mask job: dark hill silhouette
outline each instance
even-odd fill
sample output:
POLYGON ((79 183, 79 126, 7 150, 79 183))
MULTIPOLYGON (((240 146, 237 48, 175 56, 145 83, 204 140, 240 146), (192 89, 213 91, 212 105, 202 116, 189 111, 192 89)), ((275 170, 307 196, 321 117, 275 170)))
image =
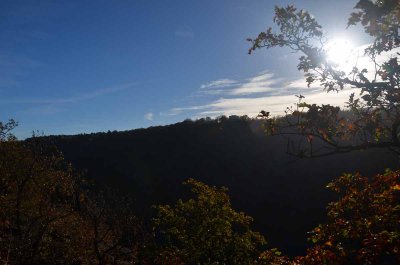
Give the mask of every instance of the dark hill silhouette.
POLYGON ((127 131, 64 136, 49 136, 42 139, 54 143, 64 154, 66 159, 79 169, 86 169, 88 176, 97 181, 134 194, 139 213, 148 218, 152 204, 170 203, 186 195, 181 182, 191 177, 211 185, 224 186, 228 187, 234 208, 244 211, 255 219, 254 230, 262 232, 266 237, 271 247, 277 247, 292 255, 302 254, 306 246, 307 232, 325 219, 325 205, 334 199, 325 187, 328 182, 345 172, 358 172, 371 176, 382 171, 386 168, 397 168, 399 159, 387 150, 369 150, 318 158, 298 160, 285 154, 286 148, 286 140, 279 136, 267 137, 263 134, 256 121, 243 117, 232 116, 228 118, 189 120, 172 125, 127 131))

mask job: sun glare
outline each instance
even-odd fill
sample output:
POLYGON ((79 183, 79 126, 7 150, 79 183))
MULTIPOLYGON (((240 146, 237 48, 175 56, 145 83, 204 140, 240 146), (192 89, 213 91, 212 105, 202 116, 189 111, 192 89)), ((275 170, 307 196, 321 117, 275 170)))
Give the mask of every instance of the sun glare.
POLYGON ((326 52, 327 50, 327 59, 332 62, 337 64, 342 65, 346 64, 352 55, 352 54, 354 50, 354 46, 349 40, 338 38, 336 38, 329 42, 328 41, 326 52))

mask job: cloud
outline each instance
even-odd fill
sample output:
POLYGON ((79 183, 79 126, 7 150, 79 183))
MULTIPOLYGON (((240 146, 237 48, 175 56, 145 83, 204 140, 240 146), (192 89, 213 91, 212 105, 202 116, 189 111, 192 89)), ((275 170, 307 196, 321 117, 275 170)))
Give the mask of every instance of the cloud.
POLYGON ((49 104, 45 105, 35 105, 26 109, 24 109, 17 112, 26 115, 40 116, 47 115, 53 115, 62 112, 66 110, 65 107, 53 104, 49 104))
POLYGON ((227 78, 223 78, 212 81, 201 85, 199 92, 200 94, 215 95, 223 94, 236 96, 241 95, 246 95, 257 94, 267 92, 272 92, 277 90, 277 85, 282 82, 283 79, 274 77, 276 75, 268 71, 264 71, 252 77, 245 79, 239 81, 227 78))
POLYGON ((295 80, 287 82, 284 86, 285 88, 292 89, 309 89, 308 85, 307 87, 307 83, 305 79, 306 78, 300 78, 295 80))
POLYGON ((214 95, 222 94, 228 92, 227 88, 234 87, 232 86, 238 85, 238 81, 231 79, 223 78, 221 79, 220 79, 208 82, 201 85, 199 90, 199 94, 214 95))
POLYGON ((183 107, 173 108, 166 112, 161 112, 160 115, 169 116, 173 116, 178 115, 184 112, 191 111, 195 111, 202 110, 208 108, 208 106, 206 105, 204 106, 197 106, 183 107))
POLYGON ((207 83, 202 87, 207 89, 223 85, 228 84, 228 89, 224 90, 223 98, 215 99, 208 103, 184 107, 176 107, 161 115, 178 115, 183 114, 188 115, 192 118, 208 116, 213 117, 221 115, 243 115, 256 116, 261 110, 265 110, 277 115, 283 115, 286 108, 298 102, 298 99, 293 95, 300 94, 306 96, 306 102, 310 103, 329 104, 343 107, 348 100, 350 94, 359 92, 359 89, 346 89, 337 93, 332 92, 328 93, 318 86, 308 88, 304 78, 289 80, 275 76, 276 74, 265 71, 242 81, 228 82, 216 82, 222 80, 231 80, 229 79, 221 79, 207 83))
MULTIPOLYGON (((239 98, 222 98, 203 106, 203 110, 195 115, 202 116, 234 115, 243 115, 256 116, 261 110, 265 110, 277 115, 283 115, 286 108, 298 102, 297 99, 294 95, 285 95, 283 96, 269 96, 246 98, 241 97, 239 98)), ((350 90, 345 90, 338 93, 328 93, 323 91, 308 93, 305 94, 305 101, 310 103, 329 104, 343 107, 348 100, 351 93, 360 91, 357 89, 348 89, 350 90)))
POLYGON ((223 78, 225 79, 220 79, 209 82, 201 85, 200 88, 201 89, 210 89, 219 88, 228 87, 238 83, 236 80, 229 79, 223 78))
MULTIPOLYGON (((244 115, 255 116, 262 110, 268 111, 275 115, 283 115, 287 107, 293 106, 299 100, 293 95, 300 94, 306 97, 305 102, 310 103, 327 104, 344 107, 351 93, 359 94, 360 90, 346 85, 345 89, 337 93, 333 92, 327 93, 317 82, 308 87, 304 77, 293 79, 284 78, 270 71, 264 71, 247 78, 234 80, 229 78, 221 78, 201 85, 199 89, 199 93, 215 96, 210 100, 208 97, 208 103, 182 107, 176 107, 171 109, 162 115, 175 115, 184 114, 192 118, 209 116, 214 117, 221 115, 244 115), (215 99, 216 94, 221 98, 215 99)), ((366 68, 369 72, 365 75, 371 80, 373 80, 375 71, 374 65, 369 57, 364 55, 364 50, 369 45, 363 45, 358 47, 354 48, 353 54, 340 66, 343 71, 347 73, 351 72, 352 68, 356 65, 360 70, 366 68)), ((378 56, 376 61, 381 64, 400 52, 400 48, 396 48, 389 52, 384 52, 378 56)))
POLYGON ((23 77, 27 75, 39 67, 43 66, 42 62, 29 58, 23 55, 17 54, 10 52, 0 50, 0 87, 5 87, 7 88, 19 86, 21 77, 23 77))
POLYGON ((144 116, 145 119, 149 121, 153 121, 153 116, 154 116, 152 112, 148 112, 150 113, 146 113, 144 116))
MULTIPOLYGON (((366 44, 353 48, 351 52, 344 62, 341 63, 337 66, 346 73, 350 73, 355 66, 360 70, 367 69, 367 73, 365 75, 370 81, 374 80, 376 71, 374 62, 365 54, 365 49, 369 47, 372 44, 366 44)), ((392 51, 383 52, 376 57, 376 63, 381 66, 383 63, 387 62, 390 58, 398 56, 399 51, 400 53, 400 47, 390 50, 392 51)), ((379 75, 376 75, 377 81, 381 81, 379 75)))
POLYGON ((246 80, 245 81, 244 83, 230 91, 229 94, 234 95, 248 95, 258 93, 266 92, 270 92, 276 90, 276 85, 282 81, 282 79, 280 78, 275 78, 275 74, 274 74, 267 71, 259 74, 246 80))
POLYGON ((63 98, 48 98, 50 99, 40 98, 13 99, 1 100, 0 99, 0 103, 5 103, 28 104, 57 104, 76 103, 81 101, 90 100, 104 95, 113 93, 127 89, 139 85, 135 81, 134 83, 130 83, 122 85, 104 88, 84 93, 79 94, 74 96, 63 98))

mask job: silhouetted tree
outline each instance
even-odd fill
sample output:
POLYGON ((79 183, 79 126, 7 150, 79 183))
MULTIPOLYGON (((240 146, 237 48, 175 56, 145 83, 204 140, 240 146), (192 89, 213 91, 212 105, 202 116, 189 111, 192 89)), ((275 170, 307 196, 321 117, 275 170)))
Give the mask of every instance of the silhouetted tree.
POLYGON ((89 185, 88 181, 76 173, 57 150, 35 137, 27 141, 17 141, 10 131, 18 124, 11 120, 4 124, 0 122, 0 262, 6 264, 124 264, 134 264, 140 262, 139 251, 144 248, 148 238, 148 234, 143 232, 141 224, 134 214, 132 204, 130 199, 98 186, 89 185))
POLYGON ((79 228, 81 221, 79 214, 75 210, 75 192, 77 181, 71 167, 65 163, 61 155, 57 154, 50 156, 45 155, 46 151, 44 147, 33 142, 28 143, 17 141, 9 132, 17 124, 12 121, 0 127, 2 137, 0 143, 0 260, 6 264, 39 264, 67 262, 72 262, 80 258, 81 242, 78 238, 82 235, 79 228))
POLYGON ((102 190, 94 189, 87 191, 82 199, 82 208, 80 212, 85 220, 85 229, 87 237, 94 252, 96 258, 96 262, 92 262, 100 265, 113 264, 135 264, 139 262, 139 251, 145 247, 147 234, 142 234, 142 230, 141 223, 134 214, 131 198, 119 195, 107 188, 100 189, 102 190))
POLYGON ((14 135, 11 132, 18 124, 15 120, 11 119, 6 123, 0 122, 0 141, 4 141, 8 140, 8 141, 16 139, 14 135))
POLYGON ((77 169, 86 171, 85 177, 90 178, 96 187, 100 184, 117 190, 134 198, 135 213, 142 219, 148 219, 151 214, 151 205, 170 204, 185 196, 185 190, 180 184, 190 175, 201 181, 212 185, 229 187, 232 204, 254 217, 256 230, 268 236, 270 244, 291 255, 301 255, 306 247, 306 233, 313 227, 325 220, 325 205, 334 198, 332 193, 324 188, 327 183, 344 172, 360 171, 363 175, 372 176, 389 167, 396 167, 398 159, 396 155, 381 149, 370 150, 363 152, 355 152, 334 156, 335 163, 328 157, 309 160, 305 159, 292 164, 293 157, 285 155, 286 142, 280 137, 265 137, 257 120, 249 120, 245 117, 231 119, 221 117, 207 122, 195 121, 113 133, 114 134, 96 133, 83 135, 42 137, 38 138, 46 144, 54 144, 77 169))
POLYGON ((299 104, 295 107, 286 109, 286 119, 271 117, 268 112, 262 111, 259 116, 266 120, 266 129, 269 134, 294 134, 302 136, 304 144, 296 146, 295 150, 288 150, 296 155, 314 157, 369 148, 388 148, 400 155, 399 129, 400 125, 400 67, 398 63, 398 49, 400 45, 399 29, 400 19, 400 4, 398 0, 360 0, 355 7, 357 11, 352 13, 348 21, 348 26, 360 23, 373 41, 365 50, 365 56, 370 57, 372 69, 360 68, 356 64, 350 72, 343 71, 341 67, 328 59, 326 41, 321 25, 306 11, 296 9, 293 5, 284 8, 276 7, 274 21, 278 27, 278 32, 274 33, 271 27, 260 33, 256 39, 247 39, 253 43, 248 53, 260 48, 287 47, 294 51, 302 54, 299 60, 298 69, 304 72, 308 86, 317 81, 327 91, 338 91, 349 87, 360 88, 360 94, 352 93, 346 105, 352 114, 347 117, 341 115, 340 108, 329 105, 308 104, 303 101, 301 94, 299 104), (312 142, 321 141, 325 144, 325 149, 316 149, 312 142))

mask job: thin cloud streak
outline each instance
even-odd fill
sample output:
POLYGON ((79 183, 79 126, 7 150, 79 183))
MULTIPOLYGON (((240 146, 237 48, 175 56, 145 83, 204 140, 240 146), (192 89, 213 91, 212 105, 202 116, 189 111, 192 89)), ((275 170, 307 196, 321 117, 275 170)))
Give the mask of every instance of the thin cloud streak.
POLYGON ((232 79, 222 78, 224 79, 220 79, 209 82, 201 85, 200 88, 200 89, 204 90, 205 89, 209 89, 220 88, 229 87, 233 85, 238 83, 238 81, 232 79))
POLYGON ((265 72, 258 75, 248 79, 243 84, 238 87, 231 90, 229 94, 232 95, 248 95, 258 93, 266 92, 270 92, 276 90, 276 85, 280 83, 283 79, 279 78, 275 78, 275 73, 265 72))
POLYGON ((206 105, 202 106, 198 106, 182 107, 173 108, 171 109, 167 112, 161 112, 160 115, 165 116, 173 116, 178 115, 182 113, 187 111, 191 111, 202 110, 208 108, 208 106, 206 105))
MULTIPOLYGON (((222 115, 248 115, 254 117, 262 110, 268 111, 275 115, 283 115, 286 108, 297 103, 297 98, 293 95, 287 95, 283 96, 270 96, 250 98, 223 98, 215 101, 203 106, 197 106, 198 109, 203 109, 204 111, 198 112, 193 115, 199 117, 209 116, 214 117, 222 115)), ((339 93, 329 93, 322 91, 315 93, 306 94, 305 101, 310 103, 329 104, 336 106, 344 107, 351 93, 358 93, 360 89, 351 89, 342 91, 339 93)))
POLYGON ((199 94, 214 95, 218 95, 222 94, 235 96, 257 94, 267 92, 271 92, 276 91, 277 84, 281 83, 283 79, 275 77, 275 74, 268 71, 264 71, 250 78, 244 79, 240 81, 235 80, 227 78, 223 78, 212 81, 201 85, 199 90, 199 94))
POLYGON ((44 63, 19 54, 14 53, 0 50, 0 87, 4 87, 8 88, 13 87, 17 87, 20 83, 21 77, 28 75, 32 71, 44 65, 44 63))
POLYGON ((4 100, 0 100, 0 103, 7 104, 7 103, 22 104, 58 104, 75 103, 96 98, 107 94, 111 94, 117 92, 118 92, 135 86, 139 84, 135 82, 134 83, 130 83, 118 86, 111 87, 100 89, 70 97, 64 98, 41 99, 16 99, 4 100))
POLYGON ((284 87, 288 89, 309 89, 308 85, 307 87, 307 83, 305 79, 305 78, 299 78, 299 79, 291 81, 288 82, 284 84, 284 87))
POLYGON ((229 89, 239 84, 239 82, 235 80, 226 78, 221 78, 223 79, 219 79, 202 84, 196 94, 199 95, 214 95, 225 94, 229 92, 229 89))
MULTIPOLYGON (((306 96, 305 101, 309 103, 328 104, 336 106, 344 107, 351 93, 359 95, 360 89, 353 88, 347 85, 344 90, 337 93, 333 92, 327 93, 317 82, 308 87, 304 77, 292 80, 282 78, 269 71, 264 71, 250 78, 239 80, 235 80, 227 78, 218 79, 201 85, 200 90, 203 94, 212 95, 223 95, 224 97, 213 100, 207 104, 185 107, 173 108, 164 115, 177 115, 185 113, 193 118, 209 116, 214 117, 221 115, 244 115, 255 116, 262 110, 268 111, 275 115, 283 115, 287 107, 292 106, 297 102, 297 98, 293 95, 300 94, 306 96)), ((374 65, 369 57, 364 55, 364 50, 369 45, 364 45, 354 48, 353 54, 343 63, 339 67, 348 74, 356 65, 360 70, 365 68, 369 71, 365 76, 372 81, 375 70, 374 65)), ((377 57, 377 62, 381 64, 400 51, 399 47, 388 53, 383 53, 377 57)))

